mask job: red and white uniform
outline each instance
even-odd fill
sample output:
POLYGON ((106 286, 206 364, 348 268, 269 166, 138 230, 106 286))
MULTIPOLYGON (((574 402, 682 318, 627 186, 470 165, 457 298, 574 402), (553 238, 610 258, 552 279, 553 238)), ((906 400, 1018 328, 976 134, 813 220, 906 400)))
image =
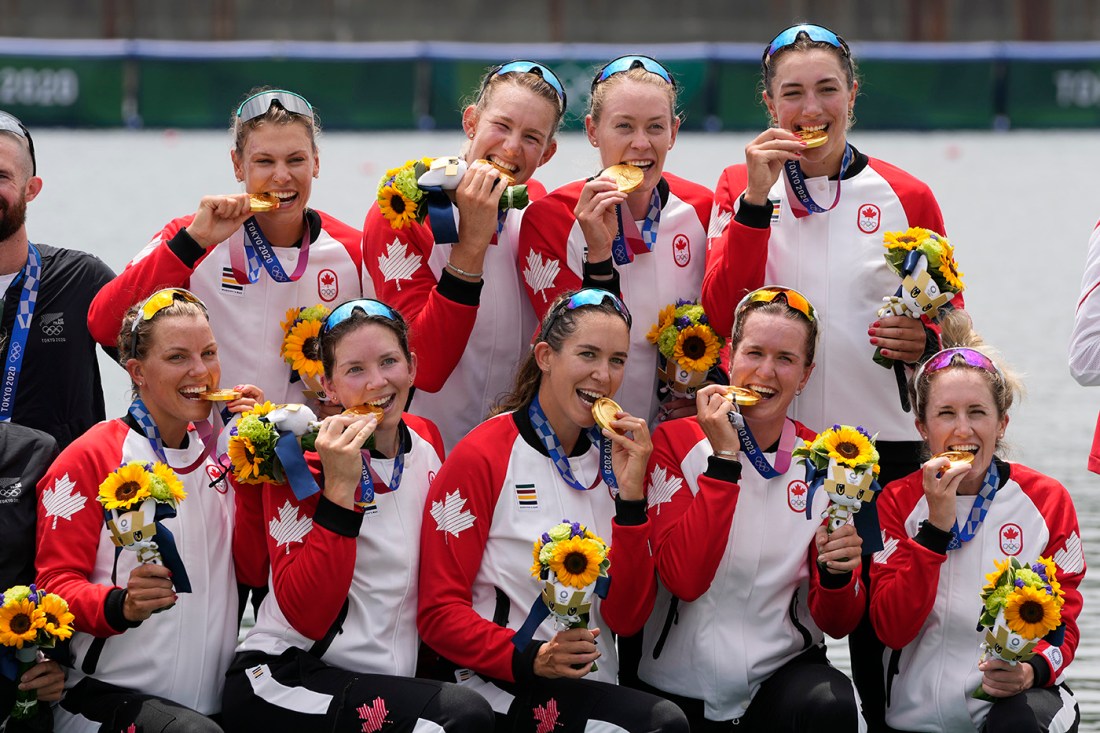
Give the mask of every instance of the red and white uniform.
MULTIPOLYGON (((484 285, 471 305, 477 314, 471 330, 454 321, 432 346, 434 351, 445 351, 448 360, 457 362, 441 388, 433 394, 421 388, 414 397, 412 410, 431 419, 439 428, 448 451, 489 414, 491 408, 511 387, 515 371, 529 349, 531 338, 537 327, 536 317, 524 294, 517 258, 520 223, 524 210, 509 210, 495 244, 489 245, 484 262, 484 285)), ((434 293, 450 275, 443 272, 454 244, 436 245, 429 225, 413 222, 401 229, 394 229, 375 203, 368 212, 364 225, 363 258, 379 298, 399 310, 406 319, 414 322, 430 303, 434 293)), ((532 201, 545 194, 545 188, 533 179, 526 184, 532 201)), ((419 355, 422 360, 432 353, 419 355)))
MULTIPOLYGON (((115 345, 125 310, 164 286, 188 288, 205 303, 219 348, 223 384, 256 384, 264 390, 265 398, 275 403, 304 402, 302 382, 290 383, 291 369, 281 355, 284 335, 282 325, 288 309, 321 304, 331 308, 347 300, 372 295, 371 288, 362 289, 358 231, 325 214, 311 210, 306 213, 311 235, 307 267, 298 281, 282 283, 274 281, 262 267, 257 283, 242 285, 237 282, 231 269, 229 240, 204 251, 184 230, 191 223, 193 215, 173 220, 161 230, 116 278, 103 287, 93 301, 89 313, 89 328, 94 338, 103 345, 115 345)), ((297 247, 280 247, 275 250, 286 271, 293 272, 302 253, 297 247)))
MULTIPOLYGON (((806 513, 808 493, 805 465, 795 458, 784 475, 765 480, 742 454, 743 472, 736 483, 707 472, 712 449, 695 418, 681 418, 661 424, 654 434, 647 493, 660 588, 654 612, 647 621, 639 677, 660 690, 705 701, 705 716, 713 721, 741 718, 762 683, 778 668, 823 640, 822 630, 837 638, 848 634, 861 619, 866 600, 856 572, 840 588, 822 586, 816 559, 815 533, 829 498, 823 489, 815 492, 809 517, 806 513), (673 595, 679 599, 675 624, 664 630, 673 595)), ((814 433, 796 422, 796 448, 813 439, 814 433)), ((719 470, 736 470, 736 464, 714 460, 719 470)))
MULTIPOLYGON (((929 517, 920 471, 887 485, 877 502, 885 549, 873 555, 870 617, 879 638, 890 648, 899 650, 894 674, 888 665, 886 721, 892 728, 910 731, 982 730, 991 703, 972 698, 971 693, 981 685, 982 674, 977 668, 983 634, 975 630, 981 606, 979 595, 997 561, 1012 556, 1029 565, 1040 556, 1052 557, 1058 568, 1058 580, 1066 595, 1061 617, 1065 625, 1065 641, 1059 648, 1039 641, 1037 657, 1049 667, 1049 685, 1063 681, 1065 670, 1074 657, 1079 639, 1078 619, 1083 601, 1078 588, 1086 569, 1076 511, 1067 490, 1053 479, 1019 464, 1000 464, 1002 483, 973 539, 942 555, 916 540, 921 522, 929 517)), ((960 528, 967 521, 975 497, 959 495, 955 511, 960 528)))
MULTIPOLYGON (((346 598, 349 604, 346 620, 321 658, 325 663, 354 672, 367 672, 411 677, 415 675, 418 644, 415 615, 420 531, 429 483, 442 466, 443 448, 437 429, 428 421, 405 413, 404 417, 412 445, 404 457, 404 469, 398 491, 388 491, 395 460, 371 458, 371 467, 383 483, 375 482, 375 502, 356 516, 316 494, 299 502, 288 485, 265 485, 264 508, 268 552, 272 567, 272 591, 263 601, 255 624, 239 647, 239 651, 261 651, 276 657, 292 646, 309 650, 315 641, 324 637, 335 621, 346 598)), ((309 452, 310 464, 319 483, 323 482, 317 455, 309 452)))
MULTIPOLYGON (((632 316, 630 355, 621 387, 614 399, 630 414, 652 420, 656 417, 659 404, 656 393, 658 350, 645 339, 650 326, 657 322, 660 309, 681 299, 698 300, 705 266, 704 249, 713 196, 709 189, 666 172, 658 187, 662 204, 656 242, 651 252, 635 255, 633 262, 617 266, 622 297, 632 316)), ((523 219, 520 238, 519 265, 522 269, 528 296, 540 321, 558 294, 581 287, 587 246, 583 232, 573 213, 585 181, 581 180, 567 184, 529 206, 523 219)))
MULTIPOLYGON (((628 527, 613 520, 617 505, 599 472, 600 452, 583 434, 569 462, 576 481, 591 488, 582 492, 567 485, 539 444, 524 412, 498 415, 478 426, 453 450, 431 488, 421 539, 420 598, 418 624, 422 638, 433 650, 460 666, 507 683, 531 674, 532 657, 522 655, 512 642, 515 631, 524 623, 544 584, 531 576, 533 542, 564 518, 585 525, 611 545, 610 588, 606 599, 594 601, 588 628, 601 628, 599 669, 584 678, 614 683, 617 679, 618 663, 611 632, 633 634, 643 626, 646 611, 635 596, 648 593, 651 605, 653 568, 649 545, 649 522, 628 527)), ((506 710, 512 696, 476 677, 469 680, 500 711, 506 710)), ((532 647, 553 637, 557 629, 549 616, 535 633, 532 647)))
MULTIPOLYGON (((1082 281, 1080 296, 1077 306, 1069 348, 1069 365, 1072 376, 1083 386, 1094 386, 1100 384, 1100 223, 1091 235, 1082 281)), ((1098 419, 1088 463, 1089 470, 1100 474, 1100 417, 1098 419)))
MULTIPOLYGON (((817 375, 794 402, 792 416, 809 425, 839 424, 865 425, 883 441, 918 441, 912 420, 902 412, 894 372, 871 361, 874 351, 866 333, 885 297, 894 295, 901 281, 884 260, 883 233, 904 230, 914 226, 945 233, 940 208, 927 185, 890 164, 857 153, 843 183, 841 201, 828 213, 795 217, 781 176, 767 196, 774 205, 770 226, 755 228, 735 217, 747 182, 744 163, 726 168, 718 182, 707 256, 707 269, 702 288, 702 303, 714 327, 721 333, 731 333, 734 310, 746 293, 769 283, 794 288, 806 295, 818 313, 820 333, 816 355, 817 375)), ((837 182, 819 176, 805 181, 813 200, 826 205, 834 200, 837 182)), ((961 296, 956 296, 955 305, 962 305, 961 296)))
MULTIPOLYGON (((234 495, 223 481, 211 488, 211 480, 222 472, 211 457, 189 474, 178 474, 188 496, 179 504, 177 517, 162 522, 172 533, 192 586, 192 593, 180 593, 175 605, 129 629, 121 617, 120 594, 137 562, 136 553, 124 549, 118 558, 115 580, 111 581, 116 551, 106 527, 103 507, 97 500, 99 484, 124 462, 158 460, 145 436, 129 427, 123 419, 100 422, 64 450, 38 484, 37 585, 66 599, 75 618, 72 647, 75 663, 65 682, 70 688, 86 676, 81 668, 96 637, 106 640, 92 676, 107 683, 170 699, 206 715, 221 709, 221 690, 237 637, 237 592, 230 546, 234 520, 234 495)), ((188 466, 202 453, 203 443, 192 429, 186 449, 165 449, 170 466, 188 466)), ((55 713, 58 731, 97 731, 100 724, 58 709, 55 713)))

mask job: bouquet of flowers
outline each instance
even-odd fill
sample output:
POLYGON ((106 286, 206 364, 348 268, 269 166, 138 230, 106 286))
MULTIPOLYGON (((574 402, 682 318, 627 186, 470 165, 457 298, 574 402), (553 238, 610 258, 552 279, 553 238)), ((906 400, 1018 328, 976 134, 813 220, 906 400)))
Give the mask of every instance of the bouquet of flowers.
POLYGON ((583 525, 563 519, 562 523, 556 525, 536 539, 533 549, 534 562, 531 571, 532 577, 543 582, 542 599, 547 613, 541 613, 537 620, 541 620, 551 614, 560 630, 586 627, 594 595, 604 596, 609 582, 608 570, 610 563, 608 557, 609 547, 602 539, 583 525))
POLYGON ((275 406, 268 401, 242 413, 237 423, 231 427, 227 451, 232 475, 241 484, 290 484, 297 498, 301 500, 319 491, 304 461, 303 450, 313 450, 319 424, 314 413, 307 406, 295 403, 275 406))
POLYGON ((657 323, 652 325, 647 335, 647 340, 658 347, 659 352, 657 369, 659 379, 673 396, 679 398, 692 398, 697 388, 705 382, 709 371, 717 364, 720 351, 726 340, 715 331, 698 301, 681 300, 674 305, 667 305, 660 311, 657 323))
POLYGON ((320 350, 320 331, 325 318, 331 312, 324 305, 319 304, 310 307, 290 308, 286 314, 286 320, 282 324, 284 334, 281 355, 294 371, 291 381, 299 379, 309 388, 304 392, 305 397, 315 399, 324 399, 325 393, 318 379, 323 372, 320 350))
MULTIPOLYGON (((73 630, 71 625, 74 619, 66 601, 58 595, 39 590, 33 584, 29 586, 18 585, 7 589, 0 597, 0 644, 9 652, 13 650, 15 664, 5 671, 6 676, 10 671, 16 681, 35 664, 38 648, 53 648, 58 640, 65 640, 71 637, 73 630)), ((16 719, 27 719, 36 716, 38 703, 36 691, 23 691, 16 688, 15 703, 10 715, 16 719)))
MULTIPOLYGON (((947 238, 924 228, 911 228, 903 232, 888 232, 884 233, 885 259, 890 269, 902 278, 902 283, 895 295, 883 298, 885 304, 878 311, 879 316, 901 315, 916 318, 926 315, 933 321, 937 320, 940 310, 947 305, 953 296, 964 289, 962 275, 954 258, 954 250, 947 238)), ((873 360, 883 366, 892 367, 894 360, 881 356, 881 349, 876 349, 873 360)))
MULTIPOLYGON (((1032 565, 1024 565, 1015 557, 995 562, 996 570, 986 575, 987 583, 980 592, 983 605, 977 628, 986 632, 981 646, 983 658, 993 657, 1005 661, 1014 666, 1033 657, 1037 643, 1044 638, 1056 645, 1061 645, 1061 638, 1052 638, 1061 626, 1061 610, 1064 603, 1064 594, 1057 579, 1057 567, 1052 559, 1041 557, 1032 565)), ((992 700, 980 687, 972 694, 975 698, 992 700)))
POLYGON ((165 519, 175 517, 178 506, 187 496, 181 481, 170 467, 160 462, 131 461, 122 465, 106 477, 99 487, 98 500, 104 508, 105 520, 117 553, 124 549, 136 552, 139 563, 165 565, 172 571, 174 585, 179 592, 191 592, 187 574, 171 533, 161 522, 165 519))
MULTIPOLYGON (((823 484, 831 500, 825 514, 829 519, 827 528, 830 533, 847 523, 859 511, 864 503, 872 502, 880 488, 875 480, 879 470, 879 455, 875 445, 876 438, 860 426, 836 425, 817 435, 809 445, 803 445, 792 451, 792 456, 802 459, 807 468, 807 483, 810 488, 807 504, 807 514, 811 509, 813 492, 823 484)), ((859 531, 865 543, 869 540, 864 531, 859 531)))
MULTIPOLYGON (((387 170, 380 182, 376 196, 381 212, 394 229, 402 229, 412 222, 423 223, 432 207, 441 206, 440 213, 447 211, 451 202, 445 191, 452 191, 457 187, 468 167, 464 159, 453 157, 423 158, 408 161, 402 166, 387 170), (433 197, 428 194, 445 192, 433 197)), ((508 185, 503 191, 499 206, 500 210, 525 208, 529 201, 526 185, 508 185)), ((444 241, 437 238, 437 243, 446 243, 457 240, 448 238, 444 241)), ((450 224, 453 228, 453 215, 450 224)))

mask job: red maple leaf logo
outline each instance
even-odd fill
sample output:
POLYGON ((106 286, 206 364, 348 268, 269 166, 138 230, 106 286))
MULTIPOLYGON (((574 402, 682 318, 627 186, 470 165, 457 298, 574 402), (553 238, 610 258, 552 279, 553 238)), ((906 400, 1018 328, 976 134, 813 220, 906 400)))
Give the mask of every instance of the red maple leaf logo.
POLYGON ((558 722, 559 714, 558 706, 555 698, 550 698, 545 706, 536 706, 533 710, 534 718, 538 725, 535 733, 550 733, 557 727, 561 727, 558 722))
POLYGON ((365 704, 356 709, 362 722, 363 720, 362 733, 376 733, 381 730, 385 723, 392 723, 392 721, 385 718, 388 712, 384 699, 379 696, 369 704, 365 704))
POLYGON ((791 488, 791 493, 795 495, 800 495, 805 494, 806 490, 802 485, 797 485, 791 488))
POLYGON ((325 285, 331 285, 334 281, 334 277, 329 273, 324 273, 321 278, 321 282, 325 285))
POLYGON ((1010 527, 1004 530, 1003 535, 1006 539, 1015 539, 1019 533, 1015 530, 1010 527))
POLYGON ((873 218, 877 216, 876 210, 872 207, 867 207, 862 210, 862 215, 867 218, 873 218))

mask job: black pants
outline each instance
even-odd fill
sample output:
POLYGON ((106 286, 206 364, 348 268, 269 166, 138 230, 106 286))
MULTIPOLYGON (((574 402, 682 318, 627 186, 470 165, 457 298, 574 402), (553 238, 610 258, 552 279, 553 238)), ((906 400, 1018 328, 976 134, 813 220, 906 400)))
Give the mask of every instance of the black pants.
POLYGON ((420 719, 435 723, 447 731, 479 733, 493 730, 494 716, 489 704, 478 694, 453 684, 429 680, 374 674, 359 674, 329 665, 301 649, 291 648, 278 657, 252 652, 238 654, 228 674, 223 699, 223 724, 227 731, 339 731, 360 731, 412 732, 420 719))
POLYGON ((222 729, 215 720, 170 700, 112 685, 90 678, 85 678, 65 694, 61 706, 66 710, 102 724, 99 730, 103 733, 222 733, 222 729))
POLYGON ((683 712, 670 701, 649 693, 617 685, 590 680, 554 679, 538 678, 534 683, 519 691, 508 712, 507 720, 503 722, 504 730, 519 733, 546 731, 557 733, 583 732, 589 721, 605 721, 632 733, 686 733, 690 730, 683 712))
MULTIPOLYGON (((1047 688, 1034 688, 1008 698, 1000 698, 993 703, 982 733, 1077 733, 1080 721, 1079 708, 1068 687, 1063 684, 1047 688)), ((901 731, 886 727, 887 733, 904 733, 901 731)))
POLYGON ((693 733, 846 733, 859 730, 859 709, 851 680, 827 663, 824 648, 815 648, 793 659, 778 669, 762 684, 742 717, 736 720, 715 721, 704 718, 704 701, 655 691, 678 704, 688 717, 693 733))

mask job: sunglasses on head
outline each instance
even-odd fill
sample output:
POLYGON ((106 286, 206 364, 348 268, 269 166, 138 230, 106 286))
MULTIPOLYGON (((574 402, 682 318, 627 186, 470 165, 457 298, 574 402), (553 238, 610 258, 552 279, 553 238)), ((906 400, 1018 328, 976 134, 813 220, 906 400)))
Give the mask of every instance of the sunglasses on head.
POLYGON ((756 302, 763 303, 770 303, 781 297, 789 307, 799 312, 812 322, 817 320, 815 309, 806 297, 796 290, 779 286, 765 286, 749 293, 744 297, 735 310, 735 314, 739 314, 742 310, 752 303, 756 302))
POLYGON ((563 114, 567 106, 567 95, 563 84, 554 72, 548 67, 537 62, 526 60, 516 60, 493 68, 486 76, 479 91, 478 100, 482 98, 492 78, 512 73, 531 73, 541 78, 554 89, 560 100, 560 109, 563 114))
POLYGON ((596 288, 586 288, 575 292, 569 297, 559 302, 553 309, 545 321, 538 341, 545 341, 548 334, 558 319, 566 312, 585 306, 598 306, 608 301, 623 318, 629 329, 632 324, 632 318, 628 309, 621 299, 609 291, 596 288))
POLYGON ((365 316, 377 316, 400 324, 404 321, 397 312, 382 302, 372 299, 356 299, 342 304, 329 313, 322 325, 320 335, 324 335, 340 324, 352 318, 357 310, 365 316))
POLYGON ((253 95, 244 100, 239 106, 237 112, 237 118, 243 123, 264 116, 269 110, 272 104, 277 103, 286 111, 313 119, 313 108, 305 98, 298 94, 285 90, 267 90, 253 95))
POLYGON ((845 57, 850 58, 850 49, 844 40, 834 32, 822 26, 813 24, 798 24, 781 31, 766 48, 762 57, 762 63, 766 66, 771 57, 780 50, 797 42, 800 37, 804 35, 812 41, 826 43, 841 50, 845 57))
POLYGON ((136 355, 137 351, 138 328, 143 321, 150 321, 161 311, 171 306, 178 300, 196 304, 201 307, 204 312, 207 310, 205 304, 191 292, 182 288, 165 288, 154 293, 141 303, 138 307, 138 312, 131 326, 131 340, 130 351, 131 355, 136 355))
POLYGON ((1004 376, 998 366, 985 354, 975 349, 964 347, 955 347, 939 351, 919 366, 914 376, 914 383, 918 382, 924 376, 952 366, 960 366, 964 365, 983 370, 998 377, 1004 376))
POLYGON ((636 68, 642 68, 647 71, 658 76, 671 85, 676 88, 676 83, 669 72, 661 63, 650 57, 638 55, 629 55, 617 58, 609 62, 597 73, 592 82, 592 90, 612 76, 636 68))
POLYGON ((12 133, 27 140, 32 164, 32 176, 36 174, 36 159, 33 141, 28 129, 23 125, 19 119, 6 112, 0 111, 0 131, 4 131, 12 133))

